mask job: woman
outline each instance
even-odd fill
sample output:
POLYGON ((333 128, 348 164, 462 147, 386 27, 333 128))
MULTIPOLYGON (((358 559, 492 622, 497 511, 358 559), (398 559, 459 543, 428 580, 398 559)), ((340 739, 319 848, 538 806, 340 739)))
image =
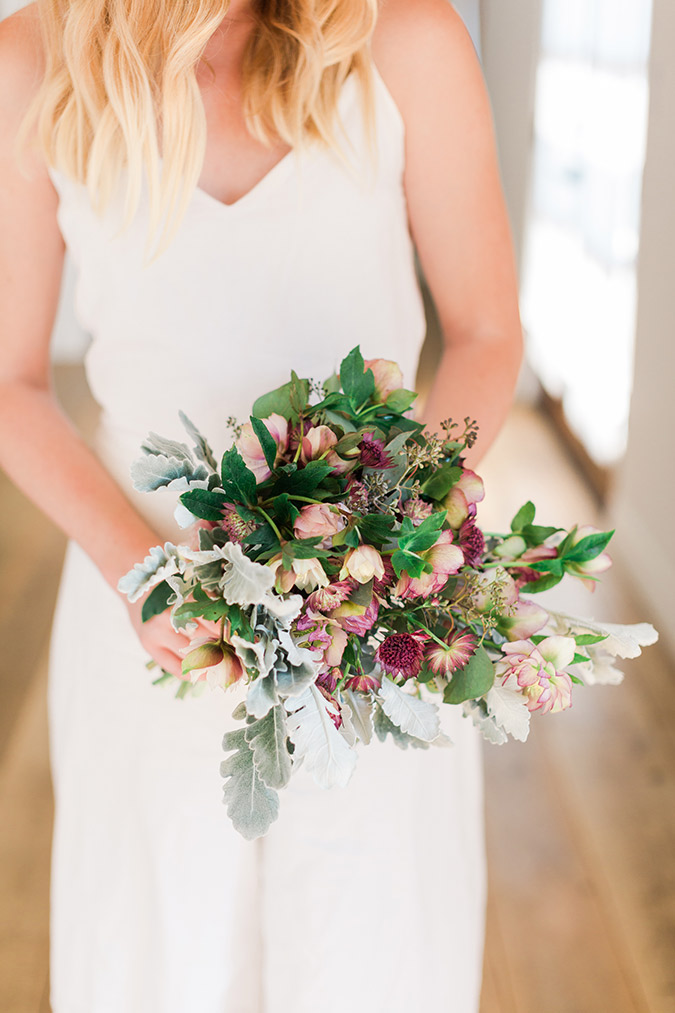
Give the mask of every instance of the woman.
POLYGON ((246 418, 254 396, 285 381, 291 365, 321 379, 356 342, 367 356, 397 359, 412 386, 425 326, 413 255, 413 240, 439 311, 445 344, 424 413, 432 430, 447 416, 478 418, 481 436, 468 461, 474 466, 497 434, 510 404, 522 350, 515 271, 485 88, 470 39, 447 0, 339 0, 194 0, 187 4, 42 0, 0 24, 0 461, 13 480, 70 537, 53 628, 49 691, 50 745, 56 804, 51 887, 51 996, 54 1013, 203 1013, 478 1010, 481 973, 484 885, 479 748, 473 727, 459 716, 450 721, 454 749, 401 752, 388 742, 363 751, 349 789, 323 793, 299 773, 284 794, 281 818, 256 845, 239 840, 224 816, 218 767, 235 698, 218 692, 181 702, 150 684, 147 657, 178 676, 186 640, 163 615, 141 625, 140 604, 128 605, 117 590, 118 579, 153 545, 177 535, 168 498, 135 495, 127 472, 148 429, 177 436, 179 407, 224 450, 228 415, 246 418), (78 267, 77 313, 94 340, 86 359, 89 382, 103 410, 92 450, 61 414, 50 387, 48 349, 66 245, 78 267), (176 199, 171 227, 163 199, 176 199))

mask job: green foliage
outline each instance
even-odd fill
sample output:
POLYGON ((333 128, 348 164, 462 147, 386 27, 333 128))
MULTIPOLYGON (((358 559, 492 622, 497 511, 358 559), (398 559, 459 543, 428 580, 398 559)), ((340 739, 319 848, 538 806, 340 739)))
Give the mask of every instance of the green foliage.
POLYGON ((371 369, 365 370, 363 357, 357 345, 343 360, 340 367, 340 378, 343 391, 348 397, 354 410, 357 410, 372 398, 375 389, 374 376, 371 369))
POLYGON ((521 592, 532 593, 536 593, 548 590, 557 585, 562 579, 562 575, 549 574, 527 583, 521 588, 521 592))
POLYGON ((436 500, 440 500, 444 499, 451 489, 459 480, 462 474, 462 468, 458 466, 445 464, 433 472, 422 484, 421 490, 424 495, 436 500))
POLYGON ((236 447, 232 448, 224 453, 221 464, 222 487, 228 499, 251 506, 256 504, 256 477, 248 468, 236 447))
POLYGON ((222 520, 224 508, 227 502, 227 496, 221 492, 202 489, 192 489, 180 495, 180 502, 196 517, 210 521, 217 521, 222 520))
POLYGON ((259 419, 265 419, 274 413, 278 414, 291 421, 297 421, 307 402, 309 395, 309 380, 301 379, 293 372, 291 381, 257 399, 253 406, 252 414, 259 419))
POLYGON ((386 406, 390 411, 401 414, 407 411, 418 397, 417 393, 403 389, 399 389, 391 392, 386 399, 386 406))
POLYGON ((485 648, 479 646, 465 666, 453 673, 451 681, 444 691, 444 702, 450 704, 460 704, 467 700, 477 699, 485 695, 493 685, 495 676, 494 666, 485 648))
POLYGON ((277 449, 276 442, 262 420, 252 415, 250 418, 252 428, 260 443, 268 467, 273 470, 275 466, 277 449))
POLYGON ((178 607, 174 613, 174 618, 178 620, 187 620, 199 617, 216 622, 228 614, 231 607, 222 599, 212 599, 207 597, 207 601, 192 601, 186 602, 178 607))
POLYGON ((280 493, 287 493, 291 496, 299 496, 310 497, 325 478, 329 476, 333 469, 331 465, 323 461, 310 461, 301 469, 296 468, 292 470, 288 467, 280 469, 280 473, 275 488, 280 493))
POLYGON ((533 501, 527 501, 517 512, 511 523, 511 531, 514 533, 521 533, 523 528, 533 523, 535 516, 536 509, 533 501))
POLYGON ((166 581, 162 581, 154 587, 148 596, 144 600, 141 612, 141 619, 143 623, 147 622, 151 618, 164 612, 168 607, 168 600, 174 592, 171 587, 166 581))

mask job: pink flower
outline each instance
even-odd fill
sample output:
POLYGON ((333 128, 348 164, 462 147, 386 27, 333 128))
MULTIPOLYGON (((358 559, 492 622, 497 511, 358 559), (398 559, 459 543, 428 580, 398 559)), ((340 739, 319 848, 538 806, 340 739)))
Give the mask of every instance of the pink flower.
POLYGON ((424 659, 426 666, 437 675, 448 677, 455 671, 464 667, 475 652, 479 639, 469 631, 460 632, 455 630, 446 638, 446 646, 442 647, 434 642, 427 650, 424 659))
POLYGON ((363 544, 352 550, 346 555, 340 575, 340 580, 349 575, 361 584, 368 583, 372 578, 381 579, 385 576, 385 571, 382 558, 379 552, 372 546, 363 544))
POLYGON ((295 520, 294 525, 294 535, 299 539, 318 537, 325 539, 335 534, 345 526, 345 520, 339 512, 327 504, 317 503, 304 506, 295 520))
POLYGON ((354 581, 349 580, 330 583, 324 587, 312 592, 307 599, 307 609, 312 611, 323 612, 329 612, 337 607, 349 597, 357 585, 354 581))
POLYGON ((443 506, 447 511, 447 520, 453 529, 457 529, 470 514, 475 513, 475 504, 483 500, 485 494, 483 481, 476 473, 469 469, 464 469, 458 482, 453 486, 443 502, 443 506))
MULTIPOLYGON (((240 435, 236 442, 236 446, 248 468, 254 473, 257 483, 263 482, 270 476, 271 472, 266 462, 264 454, 258 438, 255 434, 251 423, 246 423, 242 426, 240 435)), ((288 444, 288 421, 279 414, 274 413, 262 421, 275 442, 277 447, 276 464, 282 458, 288 444)))
POLYGON ((363 637, 373 626, 377 619, 379 608, 378 602, 374 598, 368 606, 358 605, 354 602, 346 601, 335 609, 330 612, 330 618, 337 620, 346 631, 363 637))
POLYGON ((222 641, 215 641, 208 638, 192 642, 183 650, 182 673, 194 683, 205 679, 211 688, 219 686, 225 690, 245 676, 246 671, 231 645, 222 641))
POLYGON ((321 425, 307 429, 302 441, 302 445, 301 460, 305 463, 311 460, 316 460, 322 458, 338 441, 337 435, 327 426, 321 425))
POLYGON ((530 711, 538 710, 544 713, 562 711, 571 705, 572 682, 568 674, 560 670, 572 662, 576 646, 573 637, 551 636, 544 639, 536 647, 530 640, 520 640, 502 645, 503 658, 496 664, 496 676, 505 688, 520 691, 525 698, 530 711))
MULTIPOLYGON (((596 576, 606 571, 612 564, 611 556, 606 552, 602 552, 594 558, 583 562, 565 563, 565 570, 581 580, 591 591, 595 591, 596 581, 588 578, 596 576)), ((599 529, 591 525, 583 525, 578 528, 570 545, 570 549, 588 535, 601 533, 599 529)))
POLYGON ((372 369, 375 381, 375 398, 381 402, 385 402, 390 393, 403 387, 403 375, 397 363, 391 360, 381 359, 369 359, 364 362, 365 369, 372 369))
POLYGON ((345 687, 346 689, 364 693, 375 691, 380 688, 381 682, 374 670, 369 674, 362 672, 345 680, 345 687))
POLYGON ((411 519, 414 526, 417 526, 430 516, 433 511, 433 505, 417 497, 411 497, 403 506, 403 514, 411 519))
POLYGON ((235 507, 230 504, 226 504, 224 508, 224 515, 220 525, 226 533, 230 541, 242 544, 245 537, 254 530, 256 526, 253 522, 243 520, 239 515, 235 507))
POLYGON ((383 670, 389 674, 407 680, 417 676, 421 670, 425 644, 427 639, 423 633, 396 633, 388 635, 377 649, 376 657, 383 670))
POLYGON ((545 626, 549 618, 549 614, 540 606, 534 602, 526 599, 518 599, 514 605, 510 615, 501 615, 497 622, 497 630, 510 641, 525 639, 536 633, 545 626))
POLYGON ((307 610, 297 621, 295 625, 298 631, 307 633, 306 642, 310 649, 323 652, 323 662, 331 669, 339 666, 348 641, 348 634, 337 622, 321 614, 307 610))
POLYGON ((394 594, 402 598, 412 598, 419 597, 426 598, 441 591, 450 576, 456 574, 465 561, 461 548, 453 543, 453 533, 449 530, 442 531, 433 547, 419 554, 432 565, 432 572, 423 574, 418 578, 413 578, 406 574, 402 574, 396 585, 394 594))

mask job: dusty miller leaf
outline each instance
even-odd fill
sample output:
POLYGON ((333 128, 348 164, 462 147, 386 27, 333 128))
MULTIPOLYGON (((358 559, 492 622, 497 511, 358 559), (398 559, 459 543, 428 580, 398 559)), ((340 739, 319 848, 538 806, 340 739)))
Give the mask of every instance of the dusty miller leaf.
POLYGON ((426 742, 432 742, 440 733, 440 723, 438 709, 434 704, 423 701, 397 686, 393 681, 383 674, 381 686, 377 694, 378 699, 385 714, 402 731, 426 742))
POLYGON ((269 788, 278 789, 282 788, 291 780, 292 760, 287 748, 288 731, 285 712, 281 704, 272 708, 265 717, 248 725, 245 731, 245 737, 253 752, 255 766, 260 777, 269 788))
POLYGON ((223 750, 234 753, 221 762, 220 771, 226 782, 223 788, 223 801, 226 805, 228 815, 235 829, 247 840, 252 840, 265 835, 273 822, 277 819, 279 810, 279 800, 277 792, 267 786, 260 776, 254 762, 254 753, 246 738, 246 729, 239 729, 225 734, 223 740, 223 750))
POLYGON ((522 694, 495 684, 489 691, 485 697, 488 713, 495 721, 498 726, 517 740, 524 742, 528 737, 530 726, 530 714, 525 699, 522 694))
POLYGON ((306 767, 320 787, 329 788, 335 785, 345 787, 350 779, 357 761, 357 755, 337 729, 330 715, 327 701, 313 684, 301 696, 287 700, 285 706, 289 713, 288 722, 289 736, 295 747, 294 760, 304 759, 306 767))

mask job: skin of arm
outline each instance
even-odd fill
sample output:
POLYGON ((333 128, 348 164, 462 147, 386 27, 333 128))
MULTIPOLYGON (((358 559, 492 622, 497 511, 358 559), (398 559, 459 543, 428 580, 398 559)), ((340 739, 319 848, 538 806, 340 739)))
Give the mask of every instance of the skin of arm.
MULTIPOLYGON (((0 465, 15 485, 90 556, 109 585, 115 590, 120 577, 162 540, 130 504, 121 489, 60 408, 52 384, 49 345, 58 302, 65 250, 56 215, 58 198, 41 156, 28 148, 21 170, 13 145, 17 130, 42 70, 39 25, 32 5, 0 22, 0 465)), ((186 638, 173 630, 166 615, 141 623, 142 600, 130 606, 124 598, 133 625, 149 653, 166 669, 179 675, 180 662, 176 652, 186 644, 186 638)))
POLYGON ((497 436, 511 405, 524 349, 518 303, 518 281, 509 222, 502 191, 491 108, 478 58, 463 21, 446 0, 387 0, 382 6, 372 48, 373 57, 403 116, 406 130, 406 165, 404 181, 411 234, 440 318, 443 340, 442 357, 422 413, 430 431, 440 431, 440 422, 450 416, 462 426, 466 415, 479 422, 478 442, 465 454, 467 466, 474 468, 497 436))

